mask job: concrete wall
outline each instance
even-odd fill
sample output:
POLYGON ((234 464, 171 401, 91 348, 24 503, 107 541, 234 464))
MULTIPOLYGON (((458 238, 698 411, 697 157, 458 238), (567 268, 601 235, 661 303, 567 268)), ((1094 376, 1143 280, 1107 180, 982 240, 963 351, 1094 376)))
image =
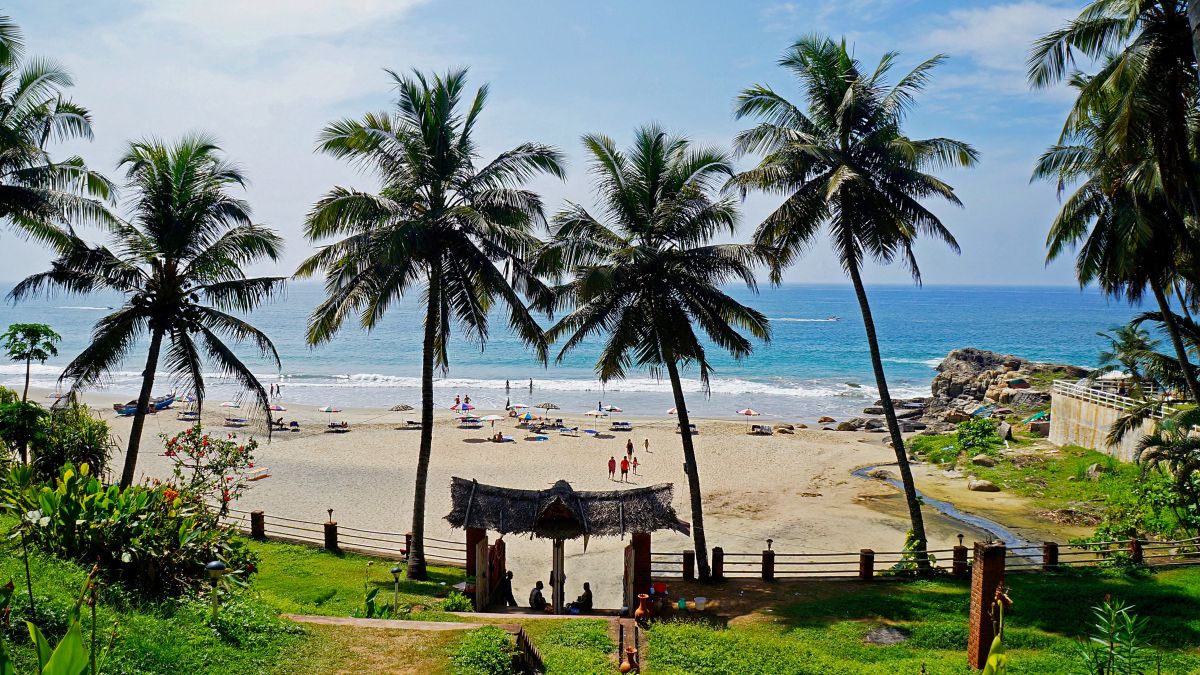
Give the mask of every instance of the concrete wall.
POLYGON ((1123 461, 1132 461, 1137 444, 1143 436, 1153 432, 1154 421, 1148 420, 1139 428, 1127 434, 1119 445, 1109 446, 1106 440, 1110 427, 1123 412, 1120 407, 1079 399, 1055 390, 1052 395, 1050 432, 1049 440, 1056 445, 1076 445, 1112 455, 1123 461))

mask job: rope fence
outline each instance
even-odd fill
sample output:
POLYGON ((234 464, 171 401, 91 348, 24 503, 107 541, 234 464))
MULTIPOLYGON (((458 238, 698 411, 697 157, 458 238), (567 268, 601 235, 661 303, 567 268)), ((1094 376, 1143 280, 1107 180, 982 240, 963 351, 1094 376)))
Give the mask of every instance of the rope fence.
MULTIPOLYGON (((335 521, 316 522, 268 514, 261 511, 246 511, 228 507, 222 522, 256 539, 319 546, 334 552, 345 551, 394 559, 407 559, 411 544, 411 534, 356 528, 340 524, 335 521)), ((466 565, 467 553, 465 542, 425 537, 426 561, 459 567, 466 565)))
MULTIPOLYGON (((872 578, 902 575, 916 571, 917 559, 911 552, 862 550, 855 552, 792 553, 769 550, 758 552, 726 552, 719 546, 711 550, 711 576, 716 579, 729 578, 759 578, 765 580, 784 578, 852 578, 867 580, 872 578)), ((1067 568, 1095 566, 1123 562, 1158 567, 1200 564, 1200 537, 1170 541, 1154 540, 1124 540, 1063 544, 1052 542, 1007 548, 1005 568, 1015 572, 1048 572, 1067 568)), ((672 552, 652 550, 650 564, 652 577, 695 580, 695 557, 693 551, 672 552)), ((971 564, 968 547, 960 545, 950 549, 927 550, 935 569, 957 577, 967 577, 971 564)))

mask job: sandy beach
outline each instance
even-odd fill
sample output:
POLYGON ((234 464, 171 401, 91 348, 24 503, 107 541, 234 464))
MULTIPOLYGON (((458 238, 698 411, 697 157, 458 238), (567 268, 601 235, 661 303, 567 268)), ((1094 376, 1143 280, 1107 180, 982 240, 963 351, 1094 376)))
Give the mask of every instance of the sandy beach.
MULTIPOLYGON (((773 538, 775 550, 789 552, 840 552, 871 548, 884 552, 900 549, 908 525, 902 499, 895 487, 851 475, 855 468, 895 461, 881 434, 805 430, 768 437, 748 436, 746 422, 699 419, 696 440, 709 546, 722 546, 728 552, 758 552, 773 538)), ((419 431, 396 429, 420 413, 351 408, 332 415, 285 402, 284 419, 300 423, 301 432, 276 432, 268 443, 262 427, 237 431, 261 439, 256 464, 269 468, 270 478, 256 482, 237 508, 316 522, 325 520, 330 507, 340 524, 359 528, 398 532, 409 530, 419 431), (325 433, 328 420, 349 422, 352 431, 342 434, 325 433)), ((457 429, 457 416, 449 410, 437 410, 425 526, 430 537, 459 540, 463 537, 442 519, 450 509, 449 485, 452 475, 498 485, 537 489, 566 478, 576 489, 619 489, 623 484, 607 479, 607 459, 623 454, 627 438, 633 438, 639 463, 638 473, 630 477, 632 485, 674 483, 674 505, 683 520, 690 520, 679 440, 673 419, 622 417, 634 423, 634 432, 605 432, 575 437, 554 435, 546 442, 527 441, 528 433, 507 419, 480 430, 457 429), (500 444, 486 440, 498 429, 516 441, 500 444), (650 453, 642 450, 645 438, 650 440, 650 453)), ((598 606, 619 607, 622 539, 592 539, 584 553, 582 541, 567 542, 568 595, 575 595, 583 581, 591 581, 598 606)), ((548 541, 508 538, 508 555, 519 600, 536 579, 548 577, 551 545, 548 541)), ((166 477, 170 471, 158 434, 173 434, 187 427, 172 410, 147 417, 138 471, 144 477, 166 477)), ((931 549, 949 548, 963 532, 969 540, 986 536, 926 508, 931 549)), ((122 449, 132 420, 115 416, 111 404, 123 398, 110 392, 92 392, 84 397, 110 424, 122 449)), ((204 426, 215 431, 235 431, 222 426, 226 414, 237 414, 212 401, 205 407, 204 426)), ((654 551, 683 551, 691 540, 676 533, 657 533, 654 551)), ((608 421, 567 414, 560 416, 582 428, 608 429, 608 421)), ((119 475, 123 452, 112 458, 112 470, 119 475)), ((481 410, 477 414, 505 412, 481 410)))

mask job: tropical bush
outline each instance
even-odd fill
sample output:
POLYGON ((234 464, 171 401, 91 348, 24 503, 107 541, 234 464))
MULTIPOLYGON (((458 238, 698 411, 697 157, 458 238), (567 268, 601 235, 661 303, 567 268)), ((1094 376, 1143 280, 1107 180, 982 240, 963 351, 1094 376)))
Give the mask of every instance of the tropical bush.
POLYGON ((52 409, 49 414, 40 417, 31 454, 30 461, 37 479, 46 481, 53 480, 63 466, 69 464, 77 466, 86 465, 97 475, 103 475, 115 446, 108 423, 92 413, 86 406, 73 402, 62 409, 52 409))
POLYGON ((222 515, 227 512, 229 503, 240 498, 249 487, 248 471, 254 468, 253 454, 259 445, 254 438, 241 442, 231 433, 222 438, 202 432, 198 424, 174 436, 160 435, 164 443, 166 456, 173 461, 174 486, 180 491, 211 504, 216 502, 222 515))
POLYGON ((1001 441, 997 432, 998 421, 988 418, 972 418, 958 424, 955 435, 959 449, 967 455, 981 453, 992 453, 999 449, 1001 441))
POLYGON ((90 467, 66 465, 52 483, 37 482, 30 467, 17 467, 10 470, 8 483, 0 489, 0 506, 18 513, 25 536, 32 545, 62 558, 98 564, 104 575, 156 594, 172 593, 200 585, 205 579, 204 565, 215 558, 224 561, 232 573, 244 575, 253 572, 256 558, 232 530, 219 525, 217 515, 194 494, 184 493, 170 484, 105 487, 90 471, 90 467))
MULTIPOLYGON (((93 610, 92 623, 95 624, 95 582, 94 573, 88 577, 76 602, 68 615, 68 627, 65 634, 53 649, 39 627, 30 621, 26 623, 31 642, 36 645, 37 669, 38 675, 79 675, 86 672, 99 673, 104 667, 110 648, 99 648, 96 633, 93 629, 89 645, 85 642, 80 611, 86 602, 93 610)), ((14 586, 10 579, 6 586, 0 587, 0 618, 7 620, 10 612, 14 586)), ((3 639, 0 639, 0 674, 16 675, 15 667, 9 656, 3 639)))
POLYGON ((454 672, 458 675, 509 675, 518 672, 514 667, 514 661, 517 654, 517 649, 511 637, 502 629, 492 626, 484 626, 465 635, 458 645, 452 657, 454 672))
POLYGON ((441 604, 442 611, 455 612, 468 612, 474 609, 473 604, 469 597, 462 593, 455 590, 451 590, 446 599, 441 604))
MULTIPOLYGON (((1133 613, 1133 607, 1107 596, 1102 604, 1092 609, 1094 620, 1088 640, 1078 645, 1078 659, 1082 673, 1089 675, 1138 675, 1154 671, 1155 653, 1146 647, 1144 637, 1147 621, 1133 613)), ((1161 672, 1161 663, 1157 671, 1161 672)))

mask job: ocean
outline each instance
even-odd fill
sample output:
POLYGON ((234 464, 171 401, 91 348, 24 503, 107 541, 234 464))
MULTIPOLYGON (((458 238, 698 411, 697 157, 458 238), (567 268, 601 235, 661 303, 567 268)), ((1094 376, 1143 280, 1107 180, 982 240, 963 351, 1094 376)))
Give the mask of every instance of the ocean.
MULTIPOLYGON (((1094 366, 1105 341, 1095 333, 1126 322, 1140 310, 1108 299, 1095 290, 1067 287, 881 286, 868 287, 890 388, 896 397, 927 395, 936 364, 952 349, 973 346, 1040 360, 1094 366)), ((691 371, 686 384, 689 412, 698 417, 732 417, 737 409, 752 407, 767 417, 801 420, 858 413, 877 398, 862 322, 851 286, 790 284, 763 288, 757 296, 740 287, 729 292, 770 316, 773 333, 770 343, 757 345, 751 357, 738 362, 714 347, 708 350, 715 371, 707 397, 691 371)), ((256 310, 248 318, 273 339, 282 359, 281 371, 258 359, 251 362, 264 383, 281 382, 283 399, 304 405, 385 408, 398 403, 419 404, 421 317, 416 297, 394 306, 381 326, 369 334, 350 321, 331 343, 312 349, 304 343, 307 315, 323 296, 319 282, 291 283, 285 296, 256 310)), ((561 361, 543 367, 509 330, 504 315, 493 317, 489 342, 482 348, 456 336, 451 347, 450 370, 434 384, 439 405, 449 406, 456 395, 469 395, 480 408, 501 408, 508 402, 533 405, 550 400, 567 412, 594 409, 597 403, 613 404, 630 414, 663 416, 674 405, 668 383, 643 372, 631 372, 628 379, 600 385, 592 368, 602 341, 590 341, 561 361)), ((53 388, 63 366, 85 346, 94 323, 121 300, 119 296, 99 294, 85 297, 65 296, 0 306, 0 328, 15 322, 47 322, 63 335, 59 357, 33 369, 34 385, 53 388)), ((141 344, 105 385, 117 402, 136 393, 145 356, 141 344)), ((208 380, 209 402, 237 397, 236 385, 212 372, 208 380)), ((17 386, 23 381, 24 365, 0 364, 0 385, 17 386)), ((154 393, 167 393, 174 384, 164 374, 154 393)))

